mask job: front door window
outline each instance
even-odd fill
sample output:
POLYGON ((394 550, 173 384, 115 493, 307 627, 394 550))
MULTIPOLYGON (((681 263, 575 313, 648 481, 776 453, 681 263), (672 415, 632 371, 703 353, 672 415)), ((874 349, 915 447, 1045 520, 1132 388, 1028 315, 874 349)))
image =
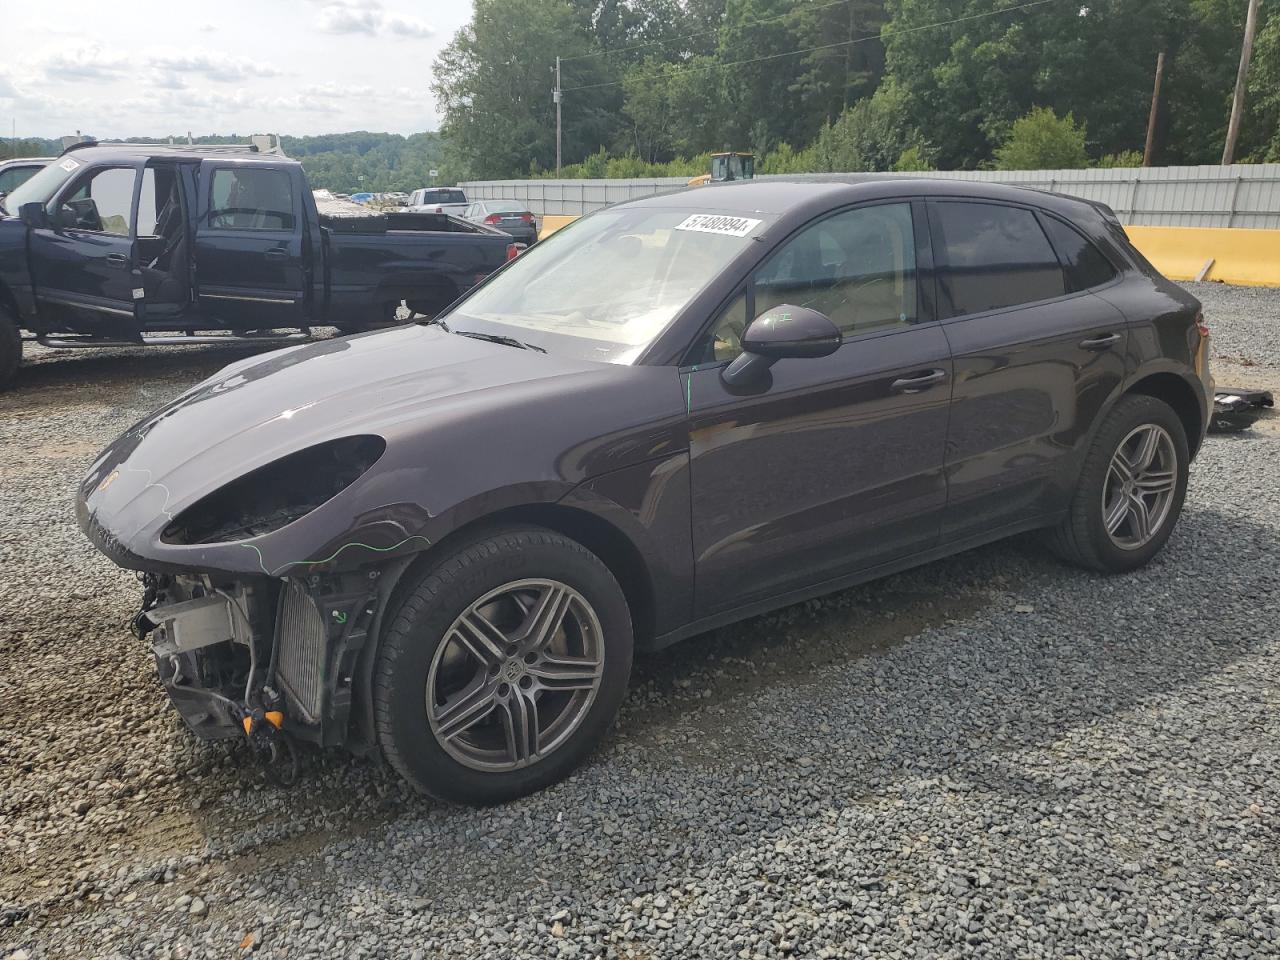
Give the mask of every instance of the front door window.
POLYGON ((59 203, 58 215, 61 227, 120 236, 129 236, 136 172, 133 168, 106 168, 94 171, 81 180, 59 203))

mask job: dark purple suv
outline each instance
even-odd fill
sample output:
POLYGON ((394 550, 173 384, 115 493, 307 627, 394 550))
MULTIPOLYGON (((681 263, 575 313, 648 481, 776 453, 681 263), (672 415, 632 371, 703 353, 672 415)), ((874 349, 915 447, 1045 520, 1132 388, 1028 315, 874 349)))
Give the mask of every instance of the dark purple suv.
POLYGON ((117 564, 143 572, 145 595, 135 626, 154 651, 161 680, 187 724, 199 737, 243 737, 273 753, 302 741, 380 753, 418 789, 459 800, 499 801, 563 778, 599 741, 625 694, 634 650, 658 648, 704 630, 1037 527, 1064 558, 1106 574, 1144 565, 1172 534, 1213 393, 1200 304, 1143 260, 1108 209, 1071 198, 1005 187, 942 181, 883 180, 858 182, 750 182, 628 202, 585 217, 523 254, 431 322, 293 348, 237 362, 136 425, 100 455, 81 487, 81 527, 117 564))

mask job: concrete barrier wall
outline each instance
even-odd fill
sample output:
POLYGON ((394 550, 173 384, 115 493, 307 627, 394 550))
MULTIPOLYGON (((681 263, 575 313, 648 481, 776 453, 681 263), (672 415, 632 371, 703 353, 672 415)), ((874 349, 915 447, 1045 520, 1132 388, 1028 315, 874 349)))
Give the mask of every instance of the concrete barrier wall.
MULTIPOLYGON (((929 177, 1006 183, 1066 193, 1107 203, 1126 225, 1185 227, 1280 229, 1280 164, 1241 164, 1226 166, 1201 166, 1035 171, 972 171, 866 175, 881 177, 929 177)), ((467 182, 462 184, 471 199, 514 199, 526 202, 534 214, 580 216, 613 203, 686 188, 686 177, 616 180, 519 180, 467 182)), ((819 175, 788 176, 783 179, 811 179, 819 175)))
POLYGON ((1203 279, 1243 285, 1280 286, 1280 230, 1141 226, 1127 226, 1126 230, 1134 244, 1165 276, 1175 280, 1195 280, 1205 270, 1203 279))

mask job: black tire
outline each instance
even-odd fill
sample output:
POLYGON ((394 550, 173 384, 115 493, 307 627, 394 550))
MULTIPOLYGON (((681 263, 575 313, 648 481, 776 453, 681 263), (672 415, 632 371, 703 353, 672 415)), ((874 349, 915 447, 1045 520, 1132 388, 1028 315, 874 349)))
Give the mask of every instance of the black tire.
POLYGON ((23 345, 17 321, 6 311, 0 308, 0 391, 11 386, 21 362, 23 351, 23 345))
POLYGON ((1181 511, 1186 492, 1190 457, 1184 426, 1172 408, 1161 400, 1145 395, 1128 395, 1119 400, 1100 425, 1088 450, 1067 517, 1049 533, 1049 545, 1060 557, 1079 566, 1105 573, 1121 573, 1144 566, 1162 549, 1172 532, 1181 511), (1120 447, 1132 433, 1149 424, 1161 428, 1171 441, 1175 459, 1172 497, 1159 525, 1145 543, 1127 549, 1117 544, 1106 530, 1103 507, 1105 486, 1115 455, 1120 447))
POLYGON ((632 624, 626 600, 615 578, 599 558, 577 542, 545 528, 521 526, 494 530, 462 545, 430 567, 408 586, 381 639, 373 674, 373 710, 379 745, 388 762, 417 790, 446 800, 484 804, 503 802, 531 793, 562 779, 583 761, 606 733, 626 693, 633 652, 632 624), (599 623, 603 662, 595 692, 566 738, 544 755, 515 770, 476 770, 445 750, 427 717, 427 684, 436 655, 456 619, 492 590, 530 578, 545 578, 567 585, 589 605, 599 623))

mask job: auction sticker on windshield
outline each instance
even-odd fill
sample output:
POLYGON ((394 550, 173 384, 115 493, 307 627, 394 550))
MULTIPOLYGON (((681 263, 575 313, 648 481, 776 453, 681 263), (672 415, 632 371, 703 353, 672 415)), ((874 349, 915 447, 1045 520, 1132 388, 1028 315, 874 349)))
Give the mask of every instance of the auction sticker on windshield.
POLYGON ((762 220, 733 216, 700 214, 702 215, 691 215, 675 227, 676 230, 694 231, 739 237, 746 237, 762 220))

